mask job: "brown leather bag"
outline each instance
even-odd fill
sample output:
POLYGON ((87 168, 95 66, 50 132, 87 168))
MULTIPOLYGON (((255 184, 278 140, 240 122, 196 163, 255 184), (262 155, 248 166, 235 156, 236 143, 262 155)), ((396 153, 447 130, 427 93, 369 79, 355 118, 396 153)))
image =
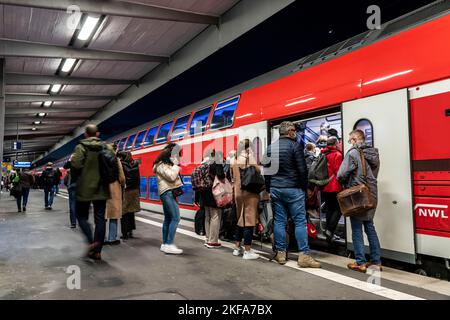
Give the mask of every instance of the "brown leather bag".
MULTIPOLYGON (((344 190, 337 194, 337 198, 342 214, 346 217, 357 216, 366 212, 376 207, 375 201, 366 184, 361 184, 344 190)), ((365 158, 362 151, 358 149, 360 155, 362 166, 362 172, 364 180, 367 178, 367 174, 366 163, 365 158)))

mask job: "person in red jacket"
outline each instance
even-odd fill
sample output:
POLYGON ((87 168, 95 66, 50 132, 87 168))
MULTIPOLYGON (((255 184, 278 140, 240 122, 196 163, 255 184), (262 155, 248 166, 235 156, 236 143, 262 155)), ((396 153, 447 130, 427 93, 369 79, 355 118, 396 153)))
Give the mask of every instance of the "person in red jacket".
POLYGON ((325 235, 329 243, 331 243, 336 229, 341 216, 339 205, 337 199, 337 195, 343 188, 337 180, 337 173, 343 160, 342 152, 339 149, 339 142, 338 137, 332 136, 327 139, 327 148, 322 149, 322 153, 326 154, 328 167, 328 176, 332 177, 330 181, 322 190, 321 195, 326 204, 326 226, 325 235))

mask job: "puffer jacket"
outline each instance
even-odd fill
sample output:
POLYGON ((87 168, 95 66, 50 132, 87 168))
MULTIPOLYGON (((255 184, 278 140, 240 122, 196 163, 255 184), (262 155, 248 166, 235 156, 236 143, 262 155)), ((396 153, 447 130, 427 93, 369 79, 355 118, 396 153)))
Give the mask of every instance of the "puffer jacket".
POLYGON ((160 162, 153 166, 153 170, 155 174, 157 180, 158 192, 159 196, 166 192, 177 188, 183 185, 180 176, 180 172, 181 168, 177 165, 172 165, 160 162))
POLYGON ((264 172, 266 184, 266 189, 270 191, 270 187, 281 188, 300 188, 306 191, 307 185, 307 168, 304 153, 304 151, 299 143, 287 137, 281 137, 280 139, 269 146, 266 154, 262 162, 265 168, 264 172), (275 169, 277 169, 276 172, 269 172, 275 169))
MULTIPOLYGON (((337 178, 344 188, 352 187, 361 184, 366 184, 375 200, 377 204, 378 193, 377 192, 377 180, 380 164, 379 154, 378 149, 369 146, 364 143, 353 147, 349 150, 345 156, 337 175, 337 178), (367 179, 363 179, 362 168, 362 164, 359 152, 358 150, 362 150, 366 161, 367 179)), ((366 212, 365 214, 358 216, 358 219, 365 221, 373 219, 375 214, 376 209, 373 209, 366 212)))
POLYGON ((328 176, 332 178, 328 184, 322 189, 323 192, 336 193, 342 191, 342 186, 337 180, 337 174, 342 162, 342 154, 337 148, 329 146, 323 149, 321 153, 327 153, 326 158, 327 158, 328 172, 328 176))

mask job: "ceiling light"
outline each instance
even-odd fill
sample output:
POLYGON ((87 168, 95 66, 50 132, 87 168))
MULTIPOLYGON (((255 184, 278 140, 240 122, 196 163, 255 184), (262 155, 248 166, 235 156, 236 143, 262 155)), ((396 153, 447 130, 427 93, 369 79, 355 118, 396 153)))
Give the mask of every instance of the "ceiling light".
POLYGON ((80 31, 78 35, 78 39, 84 41, 86 41, 91 36, 93 31, 97 24, 99 20, 99 18, 88 16, 85 21, 81 30, 80 31))
POLYGON ((50 107, 52 105, 53 101, 45 101, 43 105, 45 106, 43 107, 50 107))
POLYGON ((38 113, 37 116, 40 117, 44 117, 48 114, 46 113, 45 113, 41 112, 43 113, 38 113))
POLYGON ((35 131, 38 129, 34 127, 30 130, 35 131))
POLYGON ((35 125, 39 125, 43 122, 39 121, 34 121, 33 124, 35 125))
POLYGON ((60 90, 62 86, 61 84, 53 84, 51 87, 50 91, 53 93, 58 93, 60 90))
POLYGON ((72 68, 76 61, 76 59, 70 58, 66 59, 65 60, 61 70, 64 72, 69 72, 73 69, 72 68))

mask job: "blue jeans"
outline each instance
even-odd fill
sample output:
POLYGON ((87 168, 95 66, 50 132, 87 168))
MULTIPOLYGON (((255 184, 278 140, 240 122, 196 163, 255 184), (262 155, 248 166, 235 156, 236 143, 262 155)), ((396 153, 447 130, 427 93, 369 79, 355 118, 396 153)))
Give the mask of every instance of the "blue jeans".
POLYGON ((52 207, 53 203, 55 190, 55 186, 46 186, 44 187, 45 207, 52 207))
POLYGON ((350 219, 352 231, 352 239, 354 248, 355 256, 356 263, 360 265, 367 263, 364 250, 364 240, 362 230, 363 226, 368 239, 370 251, 370 260, 374 263, 381 264, 381 257, 380 255, 381 247, 373 221, 374 220, 363 221, 356 218, 351 217, 350 219))
POLYGON ((30 188, 28 188, 22 187, 22 206, 25 207, 27 206, 30 190, 30 188))
POLYGON ((109 219, 109 229, 108 240, 106 241, 112 242, 117 240, 118 219, 109 219))
POLYGON ((270 188, 272 206, 274 214, 274 235, 275 249, 278 251, 287 251, 286 240, 286 227, 288 216, 291 216, 295 225, 295 235, 298 245, 299 251, 305 254, 310 254, 310 249, 308 243, 308 239, 305 204, 305 194, 301 189, 293 188, 270 188))
POLYGON ((163 203, 164 219, 162 231, 163 235, 163 244, 173 244, 176 232, 177 227, 180 220, 180 216, 179 207, 177 202, 173 195, 171 189, 162 194, 160 197, 163 203))
POLYGON ((72 226, 75 226, 76 224, 76 184, 71 184, 68 188, 69 202, 70 222, 72 226))

